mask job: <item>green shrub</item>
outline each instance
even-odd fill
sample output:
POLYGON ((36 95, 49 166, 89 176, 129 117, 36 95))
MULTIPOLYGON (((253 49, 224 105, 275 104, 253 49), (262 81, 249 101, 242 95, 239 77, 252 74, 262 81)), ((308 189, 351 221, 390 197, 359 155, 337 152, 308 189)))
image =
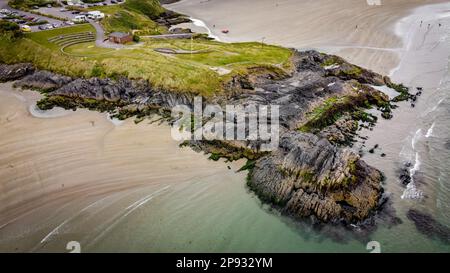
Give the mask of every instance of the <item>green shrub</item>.
POLYGON ((16 39, 22 37, 22 33, 18 24, 11 22, 3 20, 0 20, 0 35, 4 38, 9 39, 7 40, 16 39))

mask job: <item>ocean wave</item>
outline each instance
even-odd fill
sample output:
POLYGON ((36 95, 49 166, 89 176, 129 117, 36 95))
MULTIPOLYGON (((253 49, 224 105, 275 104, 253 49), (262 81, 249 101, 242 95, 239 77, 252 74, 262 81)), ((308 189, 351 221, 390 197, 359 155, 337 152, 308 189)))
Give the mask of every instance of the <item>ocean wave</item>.
POLYGON ((423 192, 417 188, 414 179, 415 174, 420 170, 421 163, 418 152, 416 152, 415 159, 414 167, 409 170, 411 181, 407 186, 401 197, 403 199, 421 199, 423 196, 423 192))
POLYGON ((422 136, 422 129, 418 129, 412 139, 411 142, 412 149, 414 150, 416 149, 416 145, 418 141, 422 136))
POLYGON ((220 38, 212 33, 211 29, 201 20, 194 18, 190 18, 190 19, 193 23, 195 26, 205 28, 207 31, 209 37, 212 38, 217 41, 220 41, 220 38))
POLYGON ((425 136, 427 138, 431 137, 432 136, 435 125, 435 122, 433 122, 433 124, 431 126, 428 130, 425 136))
POLYGON ((121 125, 125 122, 124 120, 120 120, 116 118, 110 117, 112 116, 108 113, 107 112, 106 116, 108 120, 109 121, 116 126, 120 126, 121 125))
POLYGON ((38 118, 47 119, 52 118, 56 118, 66 116, 70 114, 70 111, 68 111, 62 108, 58 107, 54 107, 53 109, 47 110, 42 110, 37 107, 38 106, 34 104, 29 106, 28 111, 33 117, 38 118))

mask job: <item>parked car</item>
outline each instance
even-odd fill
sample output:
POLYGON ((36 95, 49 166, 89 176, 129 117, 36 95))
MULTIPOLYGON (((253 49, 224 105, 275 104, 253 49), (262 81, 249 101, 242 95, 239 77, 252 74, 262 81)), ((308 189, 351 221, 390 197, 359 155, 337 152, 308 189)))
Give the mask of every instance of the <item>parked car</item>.
POLYGON ((37 25, 41 25, 49 23, 48 22, 48 21, 43 19, 39 19, 33 22, 33 23, 37 25))
POLYGON ((34 6, 31 8, 35 9, 39 9, 39 6, 34 6))
POLYGON ((74 16, 76 17, 71 20, 75 23, 83 23, 87 21, 87 19, 85 15, 76 15, 78 16, 74 16))
POLYGON ((7 9, 1 9, 0 12, 2 14, 8 14, 11 12, 7 9))
POLYGON ((53 28, 57 28, 61 26, 59 23, 53 23, 52 26, 53 28))
POLYGON ((51 4, 47 4, 47 8, 52 8, 52 5, 51 4))
POLYGON ((96 20, 100 20, 104 18, 105 16, 105 14, 99 11, 92 11, 88 12, 87 16, 89 19, 96 20))
POLYGON ((112 5, 113 4, 117 4, 117 1, 113 0, 111 0, 112 5))
POLYGON ((39 28, 41 30, 46 30, 53 29, 53 26, 50 24, 43 24, 45 25, 40 25, 39 28))
POLYGON ((70 21, 65 21, 64 24, 67 25, 74 25, 74 22, 70 21))
POLYGON ((63 8, 58 11, 62 12, 66 12, 68 10, 64 8, 63 8))
POLYGON ((72 11, 72 14, 80 14, 80 11, 72 11))
POLYGON ((27 25, 21 25, 20 28, 22 32, 31 32, 31 27, 27 25))

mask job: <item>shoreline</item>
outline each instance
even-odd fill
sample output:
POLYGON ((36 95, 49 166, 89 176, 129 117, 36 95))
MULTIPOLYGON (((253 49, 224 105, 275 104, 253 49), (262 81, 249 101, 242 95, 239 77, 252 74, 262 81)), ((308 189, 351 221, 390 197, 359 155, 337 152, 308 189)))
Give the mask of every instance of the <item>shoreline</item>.
POLYGON ((211 1, 184 0, 165 6, 165 7, 201 20, 211 29, 214 35, 220 37, 221 41, 228 42, 264 41, 268 43, 294 48, 301 50, 314 49, 343 57, 350 62, 375 71, 382 74, 387 75, 400 63, 399 51, 403 50, 402 44, 403 40, 392 30, 397 22, 403 18, 409 16, 416 8, 443 2, 439 0, 433 1, 399 1, 400 4, 387 3, 380 6, 370 7, 360 1, 347 0, 343 3, 322 2, 320 1, 300 3, 293 0, 288 0, 273 7, 273 1, 211 1), (350 10, 330 13, 326 11, 339 10, 342 4, 351 6, 350 10), (357 29, 351 27, 350 14, 357 14, 354 21, 359 25, 357 29), (230 34, 224 34, 219 31, 223 28, 230 29, 230 34), (308 10, 318 12, 313 17, 308 10), (302 28, 304 24, 308 29, 302 28))

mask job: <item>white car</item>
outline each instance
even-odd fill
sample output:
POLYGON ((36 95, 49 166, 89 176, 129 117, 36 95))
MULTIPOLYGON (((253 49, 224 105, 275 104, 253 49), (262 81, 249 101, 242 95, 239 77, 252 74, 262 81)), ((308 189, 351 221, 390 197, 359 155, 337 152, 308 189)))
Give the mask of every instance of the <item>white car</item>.
POLYGON ((72 19, 73 22, 78 23, 83 23, 87 21, 87 19, 85 15, 76 15, 78 16, 74 16, 76 17, 72 19))
POLYGON ((90 11, 89 13, 88 11, 87 17, 90 19, 95 20, 99 20, 104 18, 105 16, 105 14, 99 11, 90 11))

